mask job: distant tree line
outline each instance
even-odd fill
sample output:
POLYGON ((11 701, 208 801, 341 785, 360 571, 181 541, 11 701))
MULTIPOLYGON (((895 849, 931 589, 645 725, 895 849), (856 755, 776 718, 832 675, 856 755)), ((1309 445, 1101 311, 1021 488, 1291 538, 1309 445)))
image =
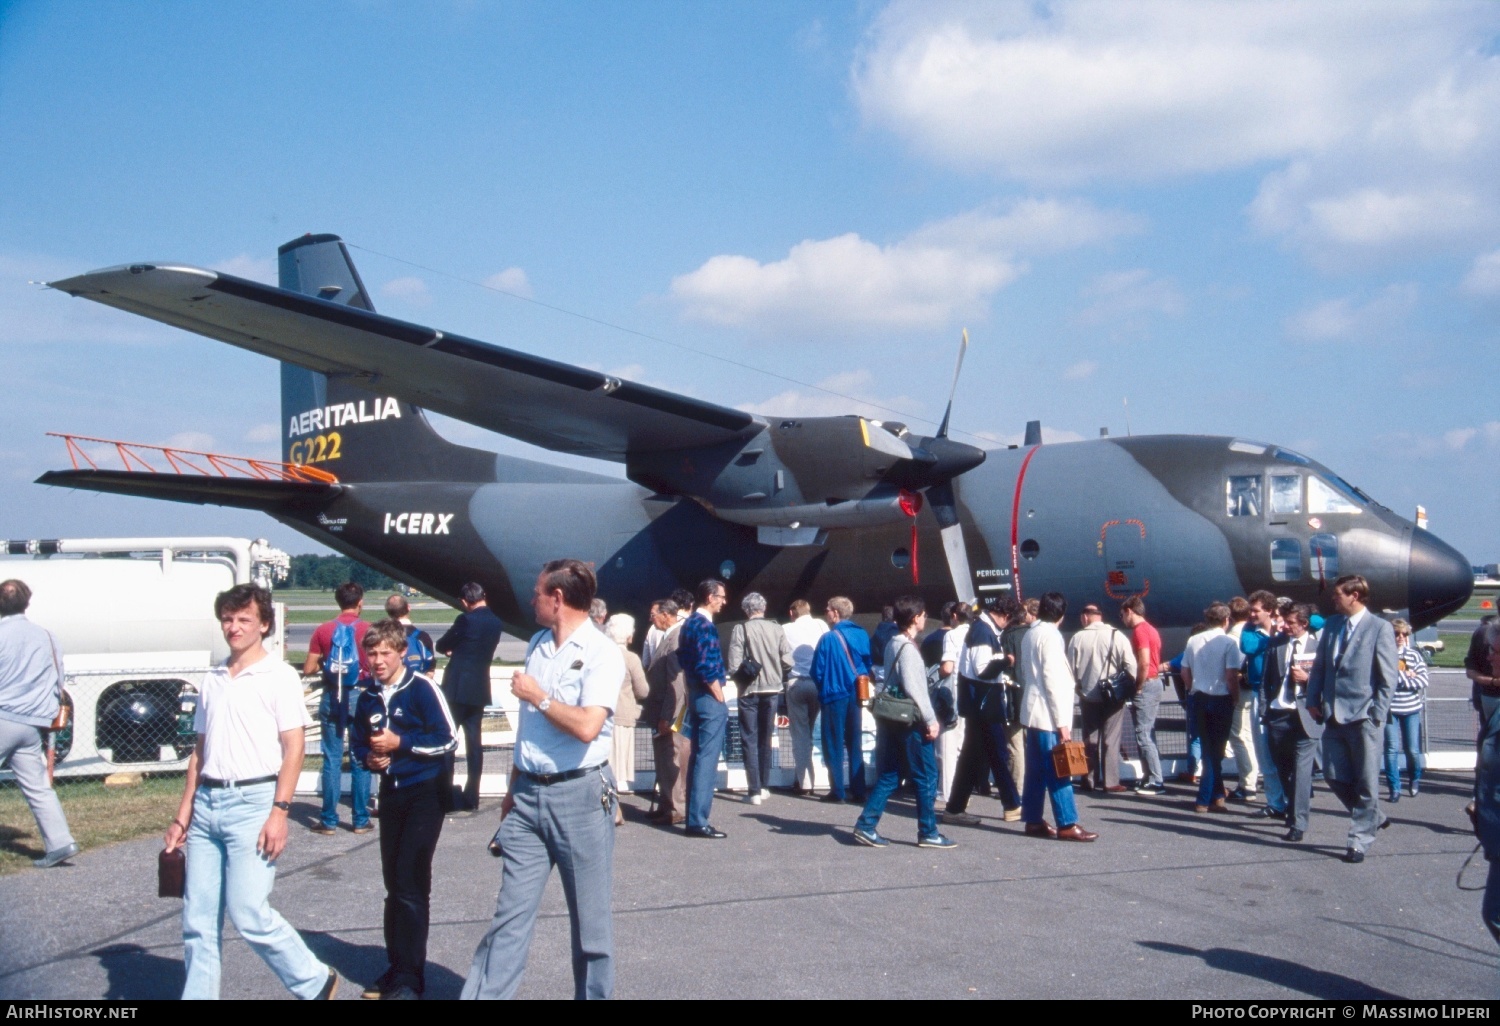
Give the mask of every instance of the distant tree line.
POLYGON ((342 583, 352 580, 368 590, 390 591, 396 587, 396 582, 390 577, 346 556, 305 554, 291 556, 289 577, 284 587, 302 589, 332 590, 342 583))

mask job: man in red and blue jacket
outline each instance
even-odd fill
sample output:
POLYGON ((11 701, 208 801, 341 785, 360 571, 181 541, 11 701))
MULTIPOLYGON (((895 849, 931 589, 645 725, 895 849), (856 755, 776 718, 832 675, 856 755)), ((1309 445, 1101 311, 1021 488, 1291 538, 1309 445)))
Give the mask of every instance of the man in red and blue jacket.
POLYGON ((407 644, 405 627, 394 619, 372 624, 361 643, 374 678, 359 693, 351 726, 351 752, 358 762, 380 776, 380 839, 382 870, 386 891, 384 922, 389 968, 363 992, 366 998, 414 998, 424 991, 432 860, 443 823, 442 791, 447 754, 456 746, 454 725, 443 695, 431 679, 405 666, 407 644))
POLYGON ((727 727, 727 708, 724 695, 726 676, 719 636, 713 618, 726 604, 727 591, 723 581, 708 579, 699 584, 696 595, 697 608, 683 623, 679 633, 677 656, 687 685, 691 739, 691 757, 688 765, 686 834, 691 837, 723 839, 726 835, 709 824, 719 760, 727 727))

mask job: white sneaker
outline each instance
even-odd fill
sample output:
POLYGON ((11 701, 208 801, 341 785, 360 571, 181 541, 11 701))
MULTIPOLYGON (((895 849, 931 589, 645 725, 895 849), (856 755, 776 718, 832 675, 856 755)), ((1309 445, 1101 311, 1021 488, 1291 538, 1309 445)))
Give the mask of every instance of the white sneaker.
POLYGON ((766 788, 762 788, 759 793, 761 798, 767 798, 771 797, 771 792, 766 788))
POLYGON ((759 792, 754 793, 749 793, 743 798, 744 803, 758 806, 762 804, 763 798, 759 792))

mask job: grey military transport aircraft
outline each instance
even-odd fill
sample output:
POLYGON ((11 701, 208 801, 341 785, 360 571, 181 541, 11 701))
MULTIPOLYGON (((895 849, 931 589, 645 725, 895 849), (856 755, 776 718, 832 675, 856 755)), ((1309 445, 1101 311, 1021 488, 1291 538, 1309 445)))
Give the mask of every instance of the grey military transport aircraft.
POLYGON ((763 417, 377 314, 341 239, 309 234, 279 248, 279 288, 191 266, 138 264, 110 268, 51 283, 54 288, 281 360, 283 459, 329 472, 329 482, 267 481, 92 469, 46 472, 39 483, 262 511, 339 551, 451 602, 464 581, 479 580, 505 623, 524 630, 534 575, 544 561, 568 554, 592 562, 610 607, 638 610, 677 587, 718 575, 738 591, 760 590, 776 610, 795 598, 847 594, 865 611, 915 589, 932 605, 946 598, 1062 591, 1073 607, 1145 596, 1152 619, 1177 642, 1210 601, 1260 588, 1327 607, 1331 581, 1344 572, 1368 577, 1375 609, 1402 612, 1421 628, 1461 606, 1473 590, 1470 564, 1460 553, 1307 457, 1275 445, 1229 437, 1174 435, 1110 438, 1044 445, 1033 421, 1023 445, 987 451, 948 438, 948 410, 936 435, 919 436, 903 425, 860 417, 763 417), (424 408, 552 450, 623 463, 628 481, 451 444, 429 426, 424 408), (918 552, 943 552, 949 573, 918 573, 918 552))

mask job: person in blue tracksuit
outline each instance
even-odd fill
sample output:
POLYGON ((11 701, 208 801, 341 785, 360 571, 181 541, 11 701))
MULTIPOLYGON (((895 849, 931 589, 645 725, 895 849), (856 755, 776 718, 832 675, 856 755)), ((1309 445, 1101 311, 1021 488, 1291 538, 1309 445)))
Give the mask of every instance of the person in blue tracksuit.
POLYGON ((384 931, 389 967, 362 995, 367 998, 414 999, 424 991, 432 860, 443 822, 442 790, 446 758, 456 745, 454 724, 442 693, 430 678, 405 666, 407 642, 405 627, 394 619, 372 624, 362 641, 373 679, 359 694, 351 726, 351 749, 356 760, 380 777, 380 843, 383 878, 387 893, 384 910, 384 931))

